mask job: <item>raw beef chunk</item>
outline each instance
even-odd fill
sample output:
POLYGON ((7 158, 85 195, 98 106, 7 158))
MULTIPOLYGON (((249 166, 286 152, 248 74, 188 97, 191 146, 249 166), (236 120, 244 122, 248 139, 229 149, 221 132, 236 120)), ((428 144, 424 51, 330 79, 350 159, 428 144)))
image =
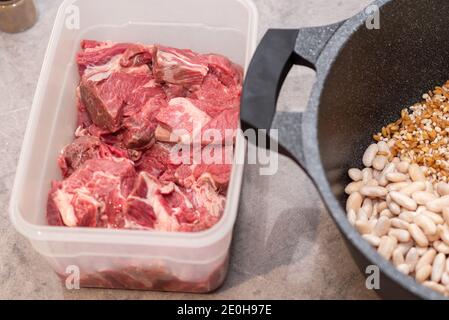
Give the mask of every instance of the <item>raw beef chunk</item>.
POLYGON ((128 199, 128 206, 131 206, 132 213, 136 207, 142 210, 139 220, 147 218, 149 226, 156 230, 169 231, 194 231, 206 229, 215 224, 219 219, 224 209, 225 197, 216 193, 209 184, 193 185, 191 189, 185 189, 172 182, 160 182, 152 176, 145 172, 141 172, 136 183, 136 190, 128 199))
POLYGON ((231 108, 223 111, 205 125, 202 129, 202 144, 232 144, 234 138, 235 132, 238 127, 239 115, 240 117, 239 109, 235 108, 231 108), (218 135, 215 133, 219 133, 218 135))
POLYGON ((180 85, 189 88, 193 86, 197 86, 202 84, 204 78, 209 71, 207 61, 204 57, 189 50, 182 50, 160 46, 157 46, 155 52, 153 64, 153 73, 157 81, 163 83, 168 83, 176 85, 180 85))
MULTIPOLYGON (((86 106, 88 112, 93 123, 99 127, 110 132, 114 132, 121 128, 125 106, 130 105, 138 108, 142 103, 146 103, 148 99, 158 94, 163 95, 163 91, 159 89, 152 90, 149 86, 149 90, 143 86, 147 84, 152 80, 147 74, 120 72, 114 72, 107 79, 99 81, 95 81, 83 78, 80 85, 80 94, 83 105, 86 106)), ((137 110, 131 109, 131 112, 137 110)))
POLYGON ((149 230, 195 232, 208 229, 218 222, 223 214, 232 165, 235 132, 238 126, 243 73, 241 68, 222 56, 213 54, 201 54, 185 49, 178 49, 157 45, 103 42, 84 39, 76 58, 80 76, 79 86, 76 91, 78 116, 78 128, 75 133, 75 140, 61 151, 58 162, 63 177, 63 181, 53 181, 48 197, 47 210, 47 220, 50 225, 73 227, 123 228, 149 230))
POLYGON ((240 83, 231 87, 227 87, 220 82, 216 76, 212 75, 208 75, 204 80, 203 85, 197 90, 188 94, 188 97, 193 100, 195 105, 212 117, 215 117, 223 111, 227 109, 234 109, 239 110, 240 102, 240 96, 242 88, 240 83))
POLYGON ((243 80, 243 68, 231 62, 230 60, 223 56, 215 54, 210 54, 205 56, 207 61, 210 72, 218 78, 226 87, 231 88, 237 85, 241 85, 243 80))
POLYGON ((163 135, 158 134, 157 136, 158 140, 168 142, 175 142, 189 143, 193 142, 194 136, 193 136, 195 128, 199 128, 199 133, 201 133, 201 128, 211 121, 211 119, 207 114, 196 107, 189 99, 183 98, 174 98, 169 101, 168 105, 160 111, 156 117, 162 127, 166 129, 167 133, 163 135))
POLYGON ((155 132, 157 125, 155 118, 162 106, 165 106, 165 101, 157 98, 150 98, 138 112, 133 113, 124 119, 123 124, 123 132, 121 138, 125 147, 129 149, 135 149, 139 150, 143 149, 147 149, 153 145, 155 141, 155 132))
POLYGON ((120 43, 116 44, 108 42, 100 42, 88 40, 84 40, 81 44, 83 50, 77 54, 77 61, 80 73, 82 76, 86 69, 96 66, 106 66, 117 57, 121 58, 118 60, 123 67, 137 66, 149 63, 153 60, 152 59, 154 48, 153 46, 146 46, 139 44, 120 43))
POLYGON ((154 177, 159 178, 163 176, 168 171, 174 171, 180 165, 173 162, 171 158, 172 156, 172 146, 168 144, 157 142, 155 145, 144 153, 141 158, 136 164, 136 168, 139 172, 144 171, 150 174, 154 177))
POLYGON ((64 148, 58 160, 58 163, 61 169, 63 176, 67 177, 80 167, 86 161, 90 159, 112 159, 113 157, 122 158, 127 158, 127 153, 125 150, 119 149, 101 142, 98 138, 91 136, 81 136, 72 143, 64 148))
POLYGON ((132 162, 123 158, 118 160, 100 159, 94 159, 88 160, 70 176, 62 182, 53 182, 52 188, 49 195, 48 221, 57 221, 56 216, 60 215, 63 224, 70 227, 79 226, 121 228, 125 226, 126 218, 125 213, 122 209, 126 207, 126 200, 133 187, 136 174, 132 162))

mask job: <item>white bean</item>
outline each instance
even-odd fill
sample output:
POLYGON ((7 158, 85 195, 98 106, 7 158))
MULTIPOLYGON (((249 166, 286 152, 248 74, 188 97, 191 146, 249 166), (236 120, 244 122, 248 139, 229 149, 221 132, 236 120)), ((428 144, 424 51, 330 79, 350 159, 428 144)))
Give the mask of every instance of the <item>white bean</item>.
POLYGON ((426 246, 427 247, 422 247, 418 245, 416 248, 417 249, 420 256, 422 256, 428 252, 429 248, 426 246))
POLYGON ((380 244, 381 239, 378 237, 374 235, 370 234, 365 234, 361 236, 371 245, 375 247, 378 247, 380 244))
POLYGON ((426 178, 420 167, 416 164, 411 164, 409 167, 409 171, 408 171, 411 178, 413 182, 421 181, 425 181, 426 179, 426 178))
POLYGON ((371 218, 376 218, 378 215, 378 209, 379 203, 377 202, 375 202, 372 209, 371 214, 371 218))
POLYGON ((435 257, 432 268, 431 280, 435 282, 440 282, 443 274, 445 270, 446 256, 445 254, 441 253, 440 253, 435 257))
POLYGON ((363 235, 366 234, 370 234, 372 230, 371 226, 368 221, 364 221, 358 220, 360 221, 356 221, 355 226, 359 233, 363 235))
POLYGON ((438 198, 435 194, 429 192, 423 191, 417 191, 412 194, 412 198, 416 201, 417 204, 421 205, 425 205, 429 202, 434 200, 438 198))
POLYGON ((390 220, 391 222, 392 227, 399 229, 408 230, 409 223, 399 218, 393 218, 390 220))
POLYGON ((410 266, 410 272, 413 272, 419 260, 419 254, 416 248, 411 248, 406 255, 405 259, 405 263, 410 266))
POLYGON ((385 154, 390 155, 391 151, 390 152, 390 147, 388 145, 385 141, 380 141, 377 143, 378 149, 378 151, 380 152, 387 153, 385 154))
POLYGON ((429 202, 425 205, 428 209, 429 210, 438 213, 442 212, 443 208, 448 207, 449 207, 449 195, 447 195, 429 202))
POLYGON ((429 240, 429 243, 433 243, 434 241, 438 241, 440 240, 440 236, 438 232, 432 235, 426 235, 428 240, 429 240))
POLYGON ((370 217, 372 216, 373 208, 373 201, 369 198, 365 198, 362 204, 362 206, 361 208, 366 212, 368 217, 370 217))
POLYGON ((395 237, 399 242, 406 242, 410 241, 411 237, 409 232, 407 230, 399 229, 395 229, 393 228, 388 231, 388 235, 391 236, 395 237))
POLYGON ((377 208, 379 212, 380 212, 387 208, 388 206, 387 207, 387 202, 385 201, 381 201, 380 203, 379 201, 377 208))
POLYGON ((390 191, 398 191, 410 185, 410 183, 408 182, 397 182, 395 183, 391 183, 386 186, 387 190, 390 191))
POLYGON ((388 174, 395 171, 395 164, 391 163, 390 163, 386 165, 386 166, 382 172, 380 177, 379 178, 379 183, 381 186, 385 186, 388 185, 388 181, 386 177, 388 174))
POLYGON ((444 271, 441 281, 441 283, 446 286, 449 286, 449 273, 445 272, 444 271))
POLYGON ((433 246, 439 253, 443 253, 447 255, 449 255, 449 245, 448 245, 443 242, 438 240, 433 242, 433 246))
POLYGON ((427 208, 424 206, 418 206, 417 210, 415 212, 414 216, 416 216, 420 214, 423 214, 426 210, 427 212, 427 208))
POLYGON ((353 182, 347 185, 345 189, 345 193, 349 195, 355 192, 358 192, 364 185, 363 181, 359 181, 357 182, 353 182))
POLYGON ((363 156, 363 158, 362 160, 365 167, 371 167, 376 156, 379 150, 377 144, 371 144, 366 150, 363 156))
POLYGON ((437 253, 435 249, 432 248, 425 251, 425 252, 418 261, 417 265, 416 266, 416 270, 418 270, 424 266, 427 265, 432 265, 437 253))
POLYGON ((376 198, 381 198, 386 196, 388 192, 389 191, 385 188, 377 186, 365 186, 360 189, 360 194, 367 197, 376 198))
POLYGON ((360 221, 367 222, 369 220, 368 213, 362 208, 361 207, 357 213, 357 220, 360 221))
POLYGON ((390 260, 391 256, 397 245, 397 241, 396 238, 388 236, 383 236, 381 239, 380 244, 378 248, 378 253, 382 256, 387 260, 390 260))
POLYGON ((437 227, 435 223, 430 218, 423 214, 420 214, 414 218, 414 223, 420 227, 423 231, 425 235, 435 235, 437 232, 437 227))
POLYGON ((396 203, 392 201, 388 204, 389 211, 390 210, 393 214, 398 215, 401 213, 401 207, 396 203))
POLYGON ((417 225, 412 223, 411 225, 410 223, 408 230, 413 239, 414 239, 419 246, 426 247, 429 245, 428 240, 423 231, 417 225))
POLYGON ((363 200, 363 198, 361 194, 357 192, 354 192, 348 197, 346 205, 346 211, 348 212, 351 210, 358 212, 358 211, 361 207, 363 200))
POLYGON ((449 184, 443 182, 439 182, 437 185, 437 191, 440 196, 444 196, 449 195, 449 184))
POLYGON ((409 163, 404 161, 403 161, 401 162, 400 162, 396 164, 396 168, 399 172, 404 173, 402 174, 408 173, 409 165, 409 163))
POLYGON ((399 205, 405 208, 405 209, 413 211, 417 209, 417 203, 413 199, 402 193, 394 191, 393 191, 388 194, 392 197, 390 198, 399 205))
POLYGON ((412 241, 404 243, 399 243, 397 247, 399 249, 400 249, 404 256, 408 253, 409 250, 413 247, 414 243, 415 242, 412 241))
POLYGON ((433 194, 434 193, 434 189, 433 185, 430 181, 426 181, 426 187, 425 191, 433 194))
POLYGON ((388 209, 383 210, 380 214, 380 217, 384 217, 391 218, 394 216, 392 212, 388 209))
POLYGON ((404 255, 402 254, 401 250, 396 248, 393 252, 392 257, 392 261, 393 263, 396 267, 400 265, 405 263, 404 255))
POLYGON ((387 234, 390 228, 391 224, 390 219, 384 216, 381 216, 378 220, 372 232, 375 235, 379 237, 381 237, 387 234))
POLYGON ((449 209, 448 207, 444 207, 446 208, 443 208, 442 215, 445 222, 445 223, 449 225, 449 209))
POLYGON ((404 222, 411 223, 413 222, 414 216, 411 212, 407 212, 405 211, 399 214, 399 219, 403 220, 404 222))
POLYGON ((376 225, 378 221, 378 219, 376 218, 372 218, 368 221, 371 231, 372 233, 372 231, 376 225))
POLYGON ((355 182, 361 181, 362 179, 362 172, 361 170, 356 168, 351 168, 353 169, 349 169, 348 174, 351 179, 355 182))
POLYGON ((353 226, 354 226, 357 219, 357 216, 354 210, 350 209, 347 214, 347 216, 349 223, 353 226))
POLYGON ((431 265, 426 265, 417 270, 415 277, 416 281, 420 283, 422 283, 427 280, 430 276, 432 272, 432 268, 431 265))
POLYGON ((393 201, 389 193, 386 197, 386 202, 389 209, 393 214, 398 215, 401 213, 401 208, 398 204, 393 201))
POLYGON ((409 275, 411 271, 410 270, 410 266, 406 264, 401 264, 397 266, 397 270, 406 275, 409 275))
POLYGON ((373 178, 372 173, 372 169, 370 168, 366 168, 362 170, 362 181, 366 184, 373 178))
POLYGON ((427 210, 422 213, 428 217, 436 224, 444 224, 444 220, 440 215, 430 211, 427 210))
POLYGON ((446 224, 444 225, 440 225, 437 227, 438 229, 439 234, 442 241, 444 241, 445 244, 449 245, 449 228, 446 224))
POLYGON ((372 165, 374 169, 379 171, 383 170, 388 162, 388 158, 385 156, 376 156, 372 162, 372 165))
POLYGON ((418 182, 414 182, 412 183, 400 190, 400 192, 408 196, 411 196, 414 192, 419 191, 425 191, 426 187, 426 186, 425 182, 419 181, 418 182))
POLYGON ((404 174, 396 172, 391 172, 393 173, 388 173, 386 176, 387 180, 394 183, 397 183, 406 181, 408 178, 408 176, 404 174))

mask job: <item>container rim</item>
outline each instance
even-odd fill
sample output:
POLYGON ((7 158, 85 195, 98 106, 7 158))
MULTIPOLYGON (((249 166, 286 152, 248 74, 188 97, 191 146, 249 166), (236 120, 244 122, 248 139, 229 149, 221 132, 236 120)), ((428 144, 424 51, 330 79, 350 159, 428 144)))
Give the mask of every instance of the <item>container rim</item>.
MULTIPOLYGON (((49 41, 40 74, 31 109, 18 164, 9 206, 9 217, 16 230, 30 240, 59 242, 64 241, 82 243, 101 243, 135 245, 144 245, 173 246, 189 248, 206 246, 216 242, 226 236, 230 229, 232 229, 236 219, 241 188, 244 164, 234 163, 231 175, 231 179, 224 212, 222 217, 218 223, 208 230, 193 233, 181 232, 162 232, 124 229, 74 228, 39 225, 26 221, 21 214, 18 201, 19 193, 26 181, 24 170, 27 161, 31 156, 31 134, 36 131, 36 123, 32 120, 38 117, 39 110, 38 106, 43 99, 42 92, 49 79, 49 66, 53 60, 56 47, 56 40, 61 34, 64 21, 64 15, 67 8, 78 0, 65 0, 59 7, 49 41)), ((248 28, 247 55, 252 55, 256 48, 257 43, 258 17, 258 11, 252 0, 233 0, 244 6, 249 13, 248 28)), ((245 141, 242 134, 237 134, 235 150, 235 157, 240 157, 245 154, 245 141)), ((248 67, 249 61, 245 67, 248 67)))

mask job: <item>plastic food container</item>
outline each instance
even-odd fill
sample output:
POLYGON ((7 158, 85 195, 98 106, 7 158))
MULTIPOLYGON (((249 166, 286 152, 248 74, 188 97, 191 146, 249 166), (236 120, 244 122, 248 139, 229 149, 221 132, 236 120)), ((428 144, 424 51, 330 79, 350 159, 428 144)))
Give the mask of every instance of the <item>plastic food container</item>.
POLYGON ((205 53, 219 53, 246 67, 256 46, 257 28, 257 11, 251 0, 136 0, 132 1, 108 0, 65 0, 59 9, 41 72, 23 145, 10 204, 10 216, 15 228, 31 242, 36 251, 46 258, 63 281, 69 278, 75 281, 78 273, 81 287, 96 287, 195 292, 209 292, 221 285, 227 272, 230 245, 238 207, 245 150, 244 138, 240 135, 236 138, 236 163, 233 168, 224 215, 219 223, 209 230, 197 233, 170 233, 129 230, 116 230, 85 228, 72 228, 48 226, 45 219, 47 196, 51 180, 61 178, 56 161, 58 154, 63 147, 72 141, 76 125, 75 89, 79 80, 75 58, 81 39, 107 40, 121 42, 159 43, 175 47, 186 48, 205 53))

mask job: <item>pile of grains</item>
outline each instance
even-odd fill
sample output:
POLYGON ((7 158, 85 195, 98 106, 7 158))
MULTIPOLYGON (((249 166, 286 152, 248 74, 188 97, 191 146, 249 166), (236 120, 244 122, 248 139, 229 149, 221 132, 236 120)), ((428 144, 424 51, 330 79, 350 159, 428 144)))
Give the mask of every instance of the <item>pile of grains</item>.
POLYGON ((449 82, 422 97, 426 100, 402 111, 401 119, 383 128, 374 138, 378 142, 369 146, 363 156, 364 169, 350 169, 348 173, 352 181, 344 190, 348 195, 346 210, 349 221, 362 235, 364 239, 377 249, 378 253, 395 265, 399 271, 411 276, 424 285, 449 297, 449 149, 449 82))
POLYGON ((424 173, 434 181, 442 181, 447 182, 449 175, 449 154, 448 150, 449 140, 449 80, 445 85, 423 95, 424 101, 414 105, 408 109, 401 110, 401 118, 383 128, 380 133, 376 134, 373 138, 377 141, 391 142, 391 158, 397 156, 401 159, 424 166, 424 173))

